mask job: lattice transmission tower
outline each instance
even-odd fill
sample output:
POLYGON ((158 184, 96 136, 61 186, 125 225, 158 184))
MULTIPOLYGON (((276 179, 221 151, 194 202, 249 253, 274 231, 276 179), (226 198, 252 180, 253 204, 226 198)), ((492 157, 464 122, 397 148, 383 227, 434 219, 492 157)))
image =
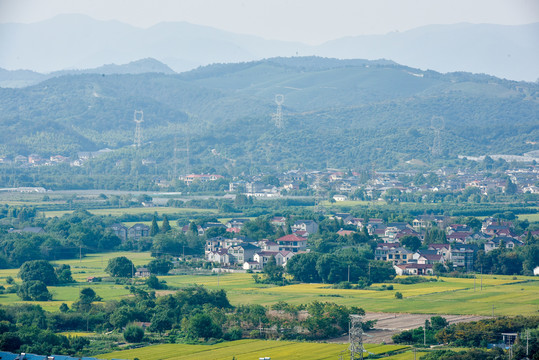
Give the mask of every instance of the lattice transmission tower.
POLYGON ((141 123, 144 121, 143 118, 143 111, 141 110, 135 110, 134 113, 134 122, 136 123, 134 139, 134 144, 136 148, 140 148, 142 144, 143 136, 141 123))
POLYGON ((349 343, 350 359, 352 360, 356 360, 356 355, 359 355, 359 359, 363 360, 364 356, 363 354, 365 351, 363 344, 363 329, 362 325, 363 321, 363 317, 360 315, 355 315, 350 315, 349 343))
POLYGON ((315 201, 314 212, 317 213, 322 213, 322 215, 325 211, 324 207, 321 202, 322 202, 321 189, 321 174, 317 174, 316 176, 314 185, 315 189, 315 201))
POLYGON ((432 149, 431 150, 433 157, 440 157, 442 154, 442 144, 441 133, 445 126, 445 122, 443 116, 433 116, 431 120, 431 128, 434 133, 432 149))
POLYGON ((189 175, 190 173, 190 137, 188 133, 187 133, 185 137, 185 147, 183 148, 178 148, 177 140, 177 136, 175 134, 174 141, 174 179, 178 179, 177 169, 177 165, 179 161, 178 158, 178 152, 185 152, 185 175, 189 175))
POLYGON ((282 129, 284 125, 283 121, 282 106, 283 102, 284 104, 284 95, 280 94, 276 94, 278 95, 275 95, 275 102, 277 105, 276 113, 273 114, 272 117, 274 123, 277 128, 282 129))

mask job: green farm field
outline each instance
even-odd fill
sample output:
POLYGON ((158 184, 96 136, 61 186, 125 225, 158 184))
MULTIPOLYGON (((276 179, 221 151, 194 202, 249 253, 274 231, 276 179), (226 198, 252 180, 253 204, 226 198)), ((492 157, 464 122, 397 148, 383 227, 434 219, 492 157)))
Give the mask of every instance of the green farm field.
MULTIPOLYGON (((157 213, 161 215, 166 214, 171 214, 204 213, 213 214, 217 213, 217 210, 211 209, 185 208, 167 207, 139 207, 135 208, 116 208, 94 209, 87 210, 94 215, 103 215, 120 216, 125 214, 132 215, 150 214, 157 213)), ((59 217, 74 212, 70 210, 60 210, 58 211, 43 211, 44 215, 49 218, 54 217, 59 217)))
POLYGON ((530 222, 539 222, 539 213, 534 213, 536 214, 522 214, 518 215, 518 219, 524 221, 522 220, 527 220, 530 222))
MULTIPOLYGON (((219 360, 231 360, 234 356, 237 360, 246 359, 255 359, 263 357, 269 357, 273 360, 281 360, 305 359, 308 355, 308 359, 315 360, 334 359, 338 358, 339 354, 347 349, 349 344, 314 343, 283 341, 249 340, 230 341, 213 345, 195 345, 173 344, 156 345, 138 349, 121 351, 103 355, 99 355, 100 358, 107 359, 119 358, 124 359, 132 359, 136 357, 140 359, 151 360, 192 360, 196 359, 219 360)), ((393 345, 384 345, 366 344, 365 349, 374 354, 385 354, 391 351, 403 351, 409 346, 393 345)), ((406 357, 400 357, 396 359, 409 359, 406 357)), ((393 359, 391 356, 384 359, 393 359)))
MULTIPOLYGON (((177 289, 194 284, 203 285, 211 289, 225 289, 233 305, 248 303, 252 304, 271 305, 281 300, 293 304, 305 304, 313 301, 332 302, 349 306, 358 306, 369 312, 481 315, 537 315, 539 308, 539 281, 532 277, 492 276, 484 275, 481 288, 481 280, 477 277, 474 290, 474 279, 452 278, 442 278, 438 281, 407 285, 393 283, 394 290, 379 290, 382 284, 374 284, 370 289, 362 290, 332 289, 328 284, 295 284, 281 287, 255 283, 251 274, 241 273, 207 275, 175 275, 159 277, 170 286, 177 289), (403 293, 403 299, 395 299, 395 291, 403 293)), ((150 253, 116 252, 102 254, 92 254, 81 259, 56 261, 71 265, 74 280, 78 283, 62 286, 52 286, 48 288, 53 295, 53 301, 40 302, 43 308, 50 311, 57 311, 63 301, 69 305, 78 298, 81 287, 91 287, 106 301, 131 296, 125 286, 111 282, 87 283, 86 279, 91 276, 103 277, 108 275, 103 271, 112 257, 125 256, 132 260, 136 266, 147 264, 152 259, 150 253)), ((0 270, 0 285, 7 287, 6 277, 11 276, 19 282, 17 269, 0 270)), ((16 294, 0 294, 0 304, 23 303, 16 294)), ((175 292, 171 291, 159 291, 159 295, 175 292)))

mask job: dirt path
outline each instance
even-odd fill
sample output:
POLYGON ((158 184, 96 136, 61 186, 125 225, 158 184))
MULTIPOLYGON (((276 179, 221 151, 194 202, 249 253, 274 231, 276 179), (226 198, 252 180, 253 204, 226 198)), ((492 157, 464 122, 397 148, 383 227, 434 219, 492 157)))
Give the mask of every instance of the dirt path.
MULTIPOLYGON (((364 321, 377 320, 373 329, 367 332, 364 341, 366 343, 380 344, 381 343, 391 344, 393 335, 402 331, 416 328, 424 325, 426 321, 436 314, 417 314, 395 313, 366 313, 364 317, 364 321)), ((477 321, 483 319, 490 318, 485 316, 465 315, 439 315, 446 319, 450 324, 464 322, 477 321)), ((330 340, 330 342, 339 342, 343 343, 348 341, 348 337, 343 337, 330 340)))

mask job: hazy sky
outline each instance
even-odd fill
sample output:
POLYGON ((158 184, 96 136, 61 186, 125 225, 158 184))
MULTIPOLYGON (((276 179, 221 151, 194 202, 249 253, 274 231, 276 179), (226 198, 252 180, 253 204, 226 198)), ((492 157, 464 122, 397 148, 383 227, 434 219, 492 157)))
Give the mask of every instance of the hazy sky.
POLYGON ((149 0, 0 0, 0 22, 18 22, 29 23, 48 19, 58 14, 75 13, 85 14, 100 20, 117 20, 140 27, 147 27, 163 21, 185 21, 196 24, 206 25, 238 33, 255 35, 270 39, 298 41, 314 44, 341 37, 368 34, 382 34, 393 31, 402 31, 428 24, 449 24, 462 22, 503 24, 512 25, 539 22, 539 0, 149 0))

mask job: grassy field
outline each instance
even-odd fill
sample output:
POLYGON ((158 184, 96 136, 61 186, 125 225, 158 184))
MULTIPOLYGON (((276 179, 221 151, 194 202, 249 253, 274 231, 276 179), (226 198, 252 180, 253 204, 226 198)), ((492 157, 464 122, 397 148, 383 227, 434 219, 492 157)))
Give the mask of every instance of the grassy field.
MULTIPOLYGON (((263 357, 269 357, 273 360, 284 360, 303 359, 307 357, 311 360, 337 359, 340 353, 347 349, 348 344, 312 343, 284 341, 242 340, 211 345, 195 345, 173 344, 156 345, 138 349, 121 351, 103 355, 98 358, 109 359, 119 358, 124 359, 132 359, 136 357, 140 359, 151 360, 189 360, 193 359, 220 360, 231 360, 234 356, 237 360, 246 359, 255 359, 263 357)), ((364 346, 367 351, 376 354, 385 354, 389 352, 407 349, 407 346, 393 345, 372 345, 368 344, 364 346)), ((393 359, 391 356, 384 359, 393 359)), ((400 359, 408 359, 402 357, 400 359)))
MULTIPOLYGON (((116 208, 94 209, 87 210, 94 215, 103 215, 120 216, 126 214, 133 215, 150 214, 157 213, 161 215, 166 214, 200 213, 204 213, 213 214, 218 212, 214 209, 183 208, 169 207, 139 207, 135 208, 116 208)), ((71 210, 63 210, 59 211, 43 211, 44 215, 49 218, 54 217, 59 217, 74 212, 71 210)))
POLYGON ((359 306, 370 312, 422 313, 431 314, 462 314, 491 315, 494 304, 494 315, 538 314, 539 306, 539 281, 532 278, 519 277, 515 280, 507 276, 483 276, 483 290, 480 290, 480 279, 476 279, 476 291, 474 291, 474 279, 443 278, 443 282, 430 282, 410 285, 394 284, 393 291, 331 289, 327 284, 302 284, 277 287, 255 284, 250 274, 225 274, 218 276, 189 276, 167 277, 166 281, 171 285, 184 286, 195 283, 204 285, 210 288, 225 288, 232 304, 251 303, 269 305, 282 300, 294 304, 308 303, 314 301, 329 301, 349 306, 359 306), (399 300, 394 297, 397 290, 403 294, 403 299, 399 300))
MULTIPOLYGON (((129 295, 129 291, 125 287, 125 285, 118 285, 110 282, 98 283, 87 283, 86 279, 91 276, 100 277, 109 276, 104 270, 108 263, 109 259, 120 256, 126 256, 137 266, 144 265, 151 261, 150 253, 116 252, 111 253, 91 254, 86 256, 81 260, 63 260, 52 262, 53 263, 71 265, 72 275, 76 283, 64 286, 49 286, 48 288, 53 296, 53 301, 41 302, 31 302, 39 304, 47 311, 58 311, 60 305, 65 302, 69 306, 78 299, 80 289, 87 287, 93 288, 105 301, 122 298, 129 295)), ((6 278, 11 275, 19 284, 21 279, 17 279, 18 269, 5 269, 0 271, 0 284, 7 287, 6 278)), ((15 294, 0 294, 0 304, 26 303, 15 294)))
POLYGON ((527 219, 530 222, 539 222, 539 213, 534 213, 536 214, 521 214, 517 216, 519 220, 523 220, 522 221, 527 219))
MULTIPOLYGON (((239 273, 222 275, 179 275, 159 277, 172 287, 179 288, 195 284, 204 285, 211 289, 225 289, 232 304, 253 304, 270 305, 282 300, 294 304, 305 304, 313 301, 332 302, 349 306, 358 306, 370 312, 422 313, 427 314, 512 315, 522 314, 527 315, 538 314, 539 306, 539 281, 531 277, 518 276, 514 279, 510 276, 483 276, 482 289, 480 278, 476 279, 474 292, 474 279, 450 278, 442 278, 436 282, 428 282, 409 285, 393 284, 394 290, 379 291, 381 284, 373 284, 372 289, 360 290, 332 289, 328 284, 295 284, 281 287, 255 283, 251 274, 239 273), (395 291, 403 293, 403 299, 395 299, 395 291)), ((64 286, 52 286, 48 289, 53 295, 53 301, 39 303, 47 310, 57 311, 62 302, 69 304, 77 300, 80 289, 84 287, 91 287, 106 301, 129 296, 129 292, 125 285, 116 284, 112 282, 94 283, 87 283, 86 279, 91 276, 103 277, 107 275, 104 270, 112 257, 125 256, 132 260, 136 266, 147 264, 152 259, 149 253, 114 252, 110 253, 89 255, 81 260, 64 260, 55 262, 70 264, 73 276, 77 283, 64 286)), ((0 270, 0 285, 7 287, 6 277, 11 276, 19 282, 17 269, 0 270)), ((22 302, 16 294, 0 294, 0 304, 18 303, 22 302)))

